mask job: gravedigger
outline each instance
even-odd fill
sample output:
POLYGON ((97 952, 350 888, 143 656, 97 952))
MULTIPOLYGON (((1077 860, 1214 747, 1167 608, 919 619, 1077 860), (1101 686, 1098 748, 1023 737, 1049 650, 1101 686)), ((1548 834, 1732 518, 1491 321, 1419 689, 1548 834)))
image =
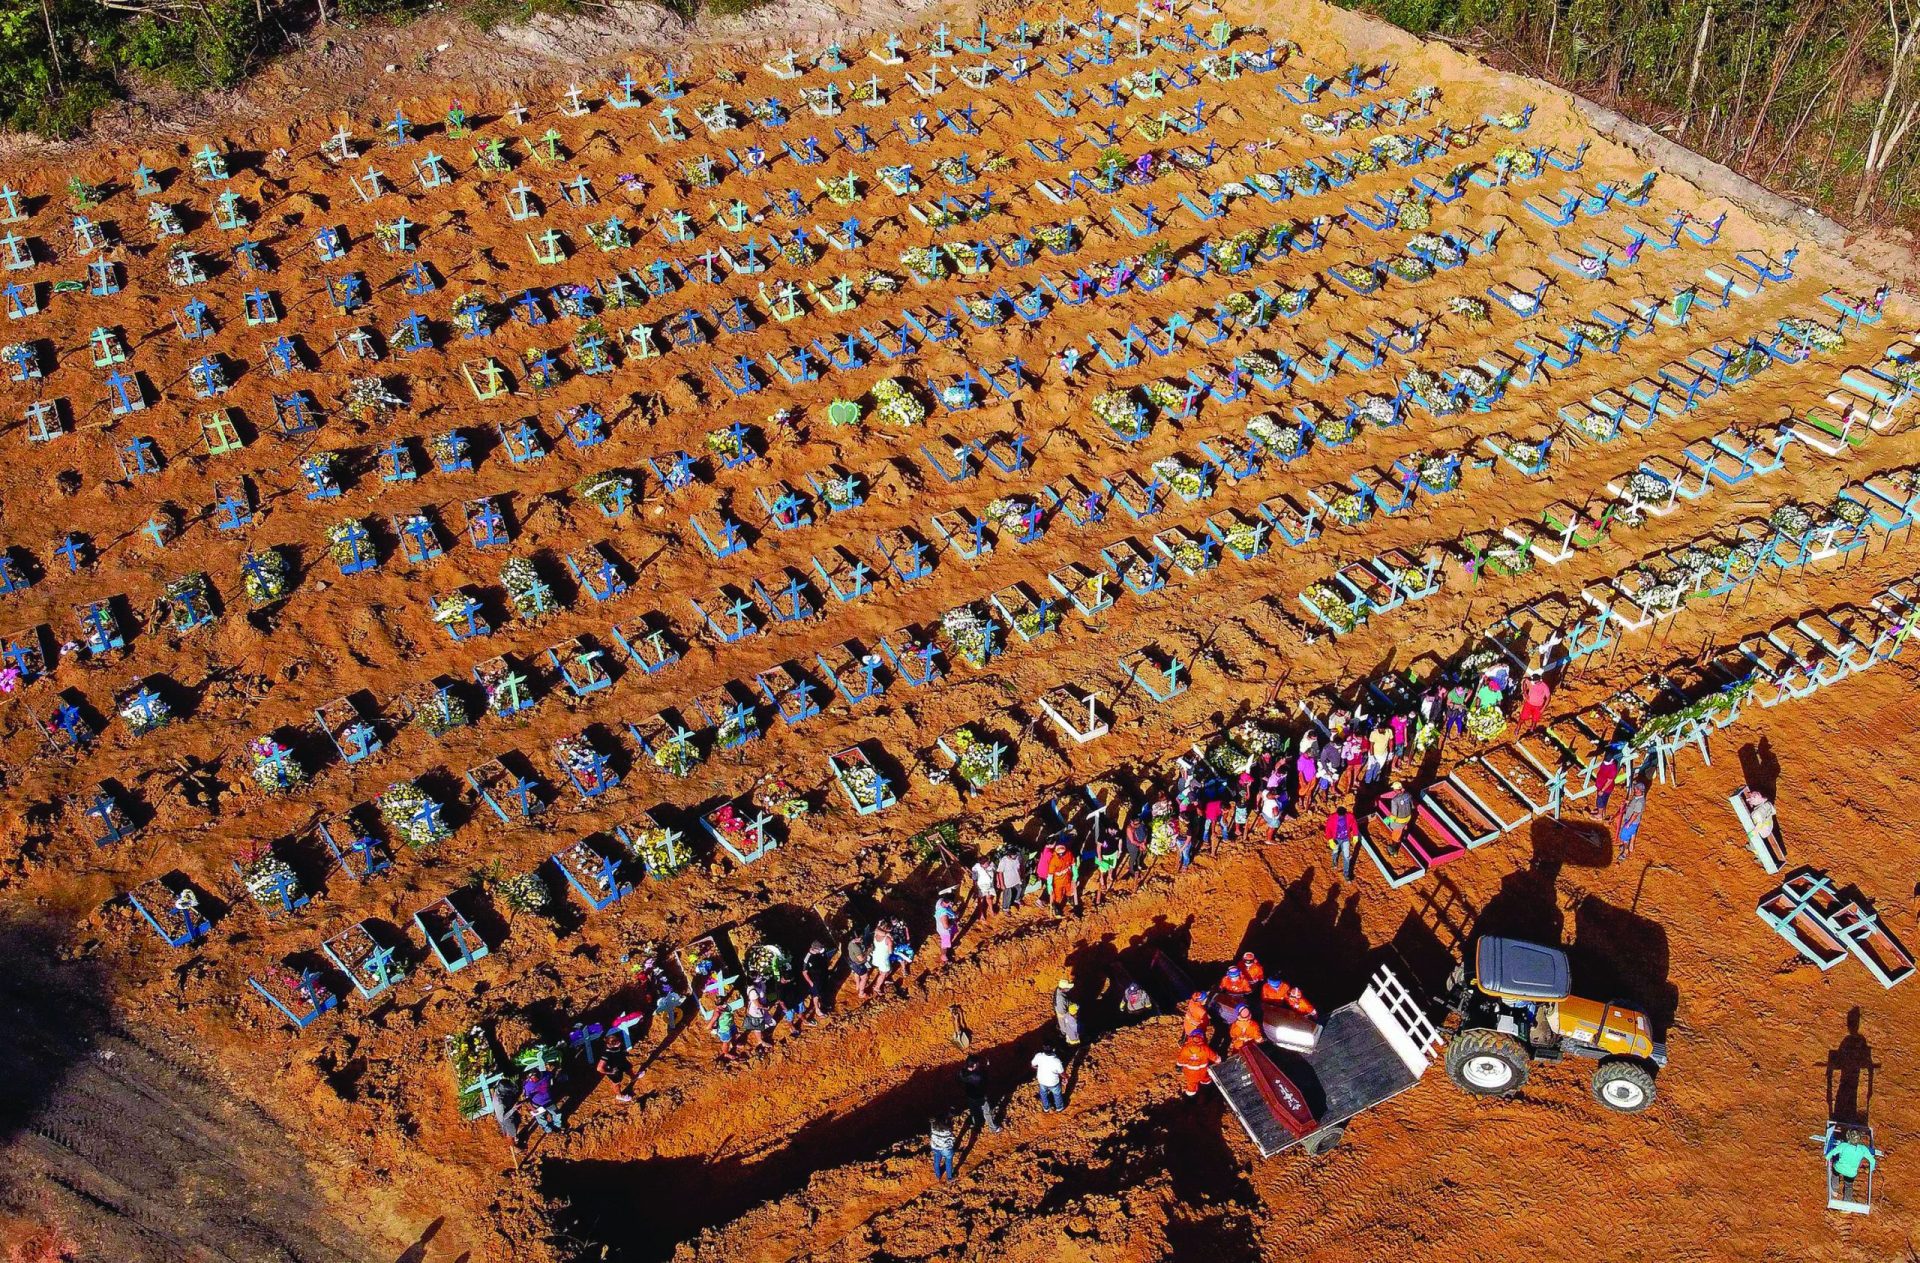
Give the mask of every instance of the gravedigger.
POLYGON ((1512 938, 1484 937, 1477 942, 1471 978, 1462 961, 1449 986, 1448 1007, 1459 1023, 1445 1056, 1446 1072, 1463 1090, 1480 1095, 1505 1095, 1518 1090, 1527 1082, 1532 1062, 1571 1056, 1597 1060, 1591 1090, 1598 1103, 1620 1113, 1637 1113, 1649 1107, 1655 1097, 1655 1074, 1668 1060, 1665 1044, 1653 1040, 1651 1026, 1644 1013, 1619 1005, 1572 996, 1569 961, 1564 951, 1512 938))

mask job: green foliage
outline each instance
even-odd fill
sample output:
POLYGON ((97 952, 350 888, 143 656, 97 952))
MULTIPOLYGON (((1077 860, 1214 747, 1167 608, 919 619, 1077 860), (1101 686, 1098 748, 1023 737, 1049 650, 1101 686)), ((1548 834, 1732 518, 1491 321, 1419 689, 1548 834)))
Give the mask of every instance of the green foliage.
MULTIPOLYGON (((1443 35, 1476 46, 1514 70, 1542 75, 1609 102, 1693 149, 1764 183, 1844 213, 1860 183, 1869 136, 1893 54, 1885 9, 1877 0, 1575 0, 1337 0, 1349 7, 1366 9, 1417 35, 1443 35)), ((1876 211, 1892 218, 1912 218, 1920 199, 1920 145, 1907 143, 1877 181, 1876 211)))
POLYGON ((544 14, 568 14, 577 10, 576 0, 474 0, 465 11, 469 20, 481 30, 490 31, 500 26, 523 22, 544 14))

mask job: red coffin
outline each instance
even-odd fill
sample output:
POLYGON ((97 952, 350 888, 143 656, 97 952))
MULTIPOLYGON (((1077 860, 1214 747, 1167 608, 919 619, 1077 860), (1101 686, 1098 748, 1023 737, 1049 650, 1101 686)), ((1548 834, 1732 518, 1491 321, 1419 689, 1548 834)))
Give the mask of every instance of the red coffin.
POLYGON ((1242 1046, 1237 1054, 1247 1069, 1255 1086, 1278 1122, 1298 1141, 1317 1129, 1317 1122, 1302 1093, 1279 1069, 1258 1045, 1242 1046))

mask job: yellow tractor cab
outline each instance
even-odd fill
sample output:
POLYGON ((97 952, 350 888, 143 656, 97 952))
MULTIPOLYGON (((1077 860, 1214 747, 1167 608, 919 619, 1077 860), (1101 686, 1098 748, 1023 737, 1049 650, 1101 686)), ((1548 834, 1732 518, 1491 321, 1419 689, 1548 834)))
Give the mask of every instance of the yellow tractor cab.
POLYGON ((1620 1112, 1639 1112, 1653 1103, 1655 1074, 1668 1060, 1664 1044, 1655 1041, 1647 1016, 1634 1008, 1572 996, 1569 961, 1562 950, 1515 939, 1486 936, 1477 942, 1471 979, 1463 968, 1457 969, 1448 1004, 1460 1023, 1445 1058, 1449 1075, 1461 1088, 1479 1095, 1505 1095, 1521 1089, 1529 1077, 1531 1061, 1574 1056, 1597 1060, 1592 1094, 1605 1107, 1620 1112))

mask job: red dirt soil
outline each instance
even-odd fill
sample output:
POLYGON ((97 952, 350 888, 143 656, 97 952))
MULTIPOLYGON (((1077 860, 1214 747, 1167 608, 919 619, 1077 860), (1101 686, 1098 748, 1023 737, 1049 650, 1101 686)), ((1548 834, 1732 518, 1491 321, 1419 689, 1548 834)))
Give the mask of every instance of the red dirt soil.
MULTIPOLYGON (((1278 343, 1362 345, 1367 320, 1440 306, 1538 267, 1561 281, 1546 301, 1554 320, 1603 302, 1669 294, 1740 249, 1778 254, 1793 236, 1733 208, 1719 246, 1648 253, 1608 281, 1582 282, 1546 263, 1622 214, 1580 221, 1561 238, 1520 207, 1562 186, 1637 181, 1631 153, 1597 140, 1582 169, 1435 207, 1434 229, 1509 224, 1497 252, 1377 302, 1321 294, 1295 326, 1241 334, 1219 349, 1191 337, 1166 360, 1062 384, 1058 350, 1393 249, 1400 234, 1338 229, 1321 251, 1258 265, 1249 282, 1175 279, 1153 294, 1059 310, 1038 332, 967 330, 965 358, 977 367, 1020 355, 1037 385, 1012 402, 946 416, 909 431, 828 429, 824 409, 885 377, 941 376, 963 364, 942 349, 734 402, 703 371, 708 355, 829 342, 906 307, 954 300, 964 279, 478 403, 455 373, 466 357, 495 356, 519 381, 521 353, 562 347, 578 322, 508 323, 483 344, 440 330, 440 350, 381 364, 407 405, 385 425, 358 426, 336 404, 346 378, 330 334, 364 322, 385 334, 414 306, 442 319, 454 294, 588 280, 612 265, 586 242, 587 221, 617 209, 645 238, 613 259, 637 267, 660 247, 655 217, 675 206, 700 218, 700 245, 726 240, 704 213, 708 193, 676 191, 679 160, 722 143, 774 145, 750 126, 660 152, 641 125, 655 109, 560 118, 543 97, 527 137, 553 126, 602 203, 590 212, 560 206, 552 173, 524 160, 515 176, 480 178, 463 142, 427 137, 461 173, 439 192, 410 190, 366 206, 316 152, 336 120, 280 117, 226 139, 242 193, 278 265, 281 324, 252 331, 237 316, 249 281, 219 276, 201 291, 223 322, 206 344, 173 328, 181 297, 124 176, 139 161, 173 173, 190 241, 225 256, 208 191, 185 177, 187 146, 109 144, 63 162, 4 173, 37 200, 18 230, 77 273, 61 189, 70 171, 119 190, 94 214, 133 244, 111 299, 61 295, 7 336, 45 339, 47 379, 9 388, 9 416, 34 398, 66 397, 77 430, 49 444, 5 436, 0 541, 39 563, 0 626, 48 625, 55 644, 78 634, 72 606, 114 595, 141 621, 124 654, 61 656, 49 677, 1 700, 5 908, 28 944, 7 1006, 39 1093, 19 1118, 18 1223, 56 1218, 82 1239, 83 1257, 1484 1258, 1567 1239, 1620 1258, 1888 1257, 1901 1247, 1912 1201, 1900 1179, 1916 990, 1800 962, 1749 910, 1771 882, 1751 863, 1724 803, 1763 737, 1779 769, 1779 809, 1793 860, 1859 883, 1896 933, 1912 939, 1911 654, 1805 701, 1750 707, 1713 748, 1653 793, 1638 849, 1625 865, 1594 854, 1590 835, 1541 820, 1402 891, 1333 880, 1308 834, 1205 858, 1190 874, 1158 872, 1087 914, 1057 923, 1034 911, 968 929, 959 960, 739 1067, 715 1068, 712 1040, 690 1031, 659 1053, 634 1107, 591 1088, 564 1134, 516 1157, 489 1123, 464 1121, 442 1041, 477 1022, 558 1039, 580 1017, 607 1020, 631 997, 622 957, 648 940, 683 942, 755 918, 837 917, 858 883, 926 935, 933 893, 959 876, 902 841, 947 818, 968 847, 1027 836, 1036 802, 1071 786, 1131 784, 1224 721, 1453 655, 1501 613, 1552 592, 1569 598, 1646 557, 1762 517, 1789 499, 1824 505, 1845 482, 1920 460, 1920 443, 1897 427, 1830 459, 1796 444, 1781 470, 1526 574, 1475 583, 1449 563, 1447 587, 1335 639, 1308 630, 1293 597, 1346 562, 1395 545, 1411 553, 1602 493, 1644 456, 1816 407, 1848 367, 1872 363, 1914 323, 1897 297, 1878 326, 1602 449, 1561 437, 1547 477, 1468 473, 1465 493, 1422 500, 1412 512, 1123 595, 1101 620, 1068 615, 1038 650, 1016 643, 988 671, 956 667, 939 686, 834 704, 682 780, 657 775, 621 731, 722 684, 856 640, 862 645, 1147 531, 1116 513, 974 563, 944 552, 931 580, 896 583, 808 622, 722 646, 695 627, 686 598, 1072 475, 1087 486, 1312 400, 1334 415, 1406 364, 1236 403, 1119 444, 1089 415, 1089 398, 1278 343), (1063 969, 1087 995, 1117 952, 1168 943, 1209 967, 1251 946, 1324 1007, 1354 995, 1383 948, 1429 976, 1473 928, 1568 942, 1577 974, 1648 1007, 1673 1050, 1647 1115, 1607 1115, 1588 1096, 1579 1064, 1546 1067, 1508 1102, 1468 1099, 1439 1074, 1356 1123, 1334 1155, 1258 1162, 1213 1097, 1178 1101, 1164 1020, 1097 1038, 1073 1077, 1065 1114, 1041 1116, 1020 1077, 1063 969), (836 807, 825 756, 858 740, 898 767, 901 802, 876 818, 818 811, 757 865, 653 881, 602 913, 508 914, 480 885, 646 810, 720 801, 777 772, 836 807), (507 649, 527 664, 583 633, 612 649, 607 625, 657 610, 691 643, 658 677, 628 669, 611 689, 580 702, 550 682, 527 714, 432 737, 405 723, 405 701, 507 649), (460 889, 494 950, 454 975, 423 959, 379 1002, 350 999, 298 1035, 246 985, 361 920, 413 942, 415 911, 460 889), (1828 1067, 1853 1010, 1877 1068, 1872 1122, 1891 1153, 1868 1220, 1823 1210, 1817 1152, 1828 1067), (315 824, 416 776, 451 809, 454 836, 363 885, 291 842, 315 824), (648 475, 637 510, 610 524, 569 488, 792 406, 806 439, 668 499, 648 475), (594 726, 626 784, 584 803, 566 788, 536 827, 503 828, 465 789, 462 773, 517 750, 546 780, 554 740, 594 726), (780 533, 715 563, 686 524, 729 497, 736 517, 763 523, 752 490, 833 464, 867 475, 869 503, 839 523, 780 533), (970 1148, 958 1184, 939 1188, 925 1168, 929 1111, 956 1104, 953 1005, 980 1049, 1020 1086, 1007 1131, 970 1148), (384 483, 375 453, 392 438, 538 418, 551 453, 517 467, 491 438, 471 474, 384 483), (460 502, 497 496, 527 557, 570 599, 535 627, 507 620, 494 587, 504 552, 464 542, 460 502), (444 558, 411 565, 388 534, 381 569, 343 579, 327 556, 325 531, 344 517, 386 520, 432 505, 449 544, 444 558), (963 722, 1018 740, 1012 770, 965 803, 925 777, 934 738, 963 722), (182 873, 222 909, 209 939, 187 952, 166 949, 122 899, 138 883, 182 873), (266 434, 280 385, 267 373, 260 343, 298 330, 324 369, 292 376, 329 414, 296 445, 266 434), (196 450, 202 403, 186 382, 189 364, 217 348, 241 371, 220 402, 260 431, 240 453, 196 450), (229 864, 244 848, 282 839, 315 901, 270 920, 248 901, 229 864), (1032 470, 948 485, 918 450, 1024 431, 1032 470), (87 334, 119 326, 153 407, 108 425, 87 334), (386 748, 344 766, 312 723, 315 708, 349 693, 370 698, 386 748), (441 293, 410 303, 372 239, 375 220, 416 220, 441 293), (1052 685, 1100 687, 1114 710, 1113 732, 1065 745, 1034 701, 1052 685), (205 1217, 140 1228, 167 1192, 133 1187, 131 1165, 182 1172, 195 1149, 231 1145, 222 1162, 183 1175, 205 1217), (226 612, 212 626, 176 636, 149 610, 174 577, 205 569, 226 612), (603 607, 563 584, 562 557, 605 539, 630 570, 633 590, 603 607), (1151 643, 1194 665, 1193 686, 1156 707, 1127 685, 1116 662, 1151 643), (300 583, 281 606, 248 614, 242 552, 279 545, 300 559, 300 583), (283 732, 314 773, 283 799, 247 785, 246 743, 283 732), (110 722, 88 752, 47 754, 37 720, 69 689, 110 722), (503 197, 528 179, 573 256, 536 268, 503 197), (470 584, 488 602, 498 633, 455 645, 429 617, 427 597, 470 584), (179 713, 160 735, 135 739, 114 698, 157 676, 179 713), (297 459, 312 449, 341 451, 355 471, 340 501, 306 501, 297 459), (135 810, 138 832, 97 847, 82 808, 110 778, 135 810), (323 278, 363 269, 376 289, 373 311, 345 318, 329 308, 323 278), (561 408, 599 401, 611 434, 576 452, 552 420, 561 408), (252 479, 250 528, 216 529, 213 483, 252 479), (168 463, 128 483, 114 455, 133 436, 151 436, 168 463), (225 784, 213 813, 182 796, 180 778, 203 766, 225 784), (138 533, 163 500, 187 523, 163 551, 138 533), (50 551, 71 528, 91 537, 94 557, 78 574, 50 551), (355 243, 344 263, 323 266, 310 245, 324 225, 355 243), (117 1088, 89 1078, 119 1048, 133 1070, 117 1088), (124 1144, 90 1141, 123 1108, 124 1144)), ((1305 47, 1289 69, 1205 86, 1223 151, 1204 187, 1359 142, 1299 131, 1299 110, 1271 91, 1288 70, 1333 74, 1356 59, 1396 63, 1388 95, 1437 83, 1431 128, 1538 104, 1524 141, 1571 151, 1586 133, 1564 97, 1318 4, 1232 11, 1305 47)), ((1173 522, 1293 494, 1418 451, 1464 451, 1484 435, 1558 425, 1557 408, 1789 315, 1829 315, 1818 296, 1830 285, 1864 294, 1874 285, 1845 259, 1807 249, 1795 280, 1516 389, 1489 414, 1370 431, 1242 484, 1169 508, 1173 522)), ((1557 714, 1814 608, 1861 601, 1915 569, 1907 533, 1729 604, 1699 603, 1587 666, 1556 695, 1557 714)), ((1023 87, 996 86, 983 136, 880 155, 912 163, 1007 154, 994 235, 1080 215, 1089 244, 1062 265, 1139 255, 1103 210, 1068 212, 1025 191, 1048 167, 1022 141, 1061 130, 1023 87)), ((1288 207, 1246 196, 1219 225, 1170 214, 1174 252, 1404 183, 1398 168, 1288 207)), ((829 251, 806 273, 823 286, 929 238, 857 158, 873 239, 857 263, 829 251)), ((1556 335, 1497 309, 1489 323, 1443 318, 1416 360, 1432 371, 1556 335)), ((756 64, 682 103, 780 93, 797 119, 780 137, 829 131, 756 64)), ((601 317, 615 333, 687 303, 753 296, 758 277, 601 317)), ((1729 209, 1664 177, 1641 221, 1729 209)), ((502 94, 460 91, 485 136, 511 135, 502 94)), ((1196 183, 1178 172, 1125 200, 1162 204, 1196 183)), ((921 106, 897 86, 878 132, 921 106)), ((420 147, 370 153, 394 179, 420 147)), ((404 101, 408 114, 437 120, 448 99, 404 101)), ((1487 161, 1504 133, 1481 138, 1459 161, 1487 161)))

